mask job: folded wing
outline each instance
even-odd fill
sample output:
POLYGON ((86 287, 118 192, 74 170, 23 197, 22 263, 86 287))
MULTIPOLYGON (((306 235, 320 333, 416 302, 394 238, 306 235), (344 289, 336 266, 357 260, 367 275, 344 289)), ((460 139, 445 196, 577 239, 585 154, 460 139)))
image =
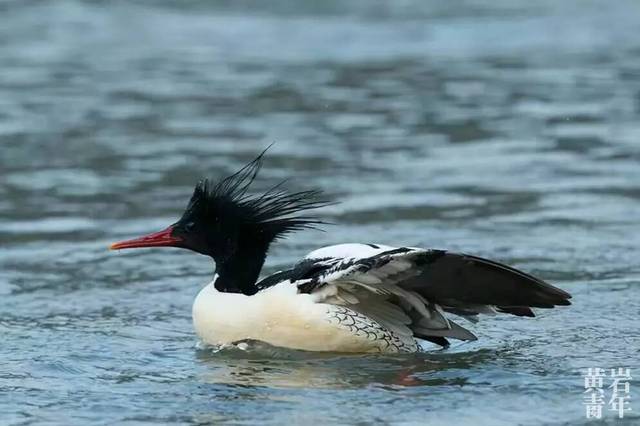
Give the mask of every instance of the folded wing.
POLYGON ((409 335, 447 346, 447 337, 463 340, 476 340, 473 334, 444 315, 445 311, 475 321, 479 313, 492 313, 501 312, 521 316, 534 316, 532 307, 551 308, 557 305, 569 305, 569 294, 535 277, 503 264, 479 257, 440 250, 428 250, 404 247, 380 251, 367 257, 306 259, 294 282, 301 292, 314 294, 320 302, 347 306, 351 309, 366 315, 397 335, 409 335))

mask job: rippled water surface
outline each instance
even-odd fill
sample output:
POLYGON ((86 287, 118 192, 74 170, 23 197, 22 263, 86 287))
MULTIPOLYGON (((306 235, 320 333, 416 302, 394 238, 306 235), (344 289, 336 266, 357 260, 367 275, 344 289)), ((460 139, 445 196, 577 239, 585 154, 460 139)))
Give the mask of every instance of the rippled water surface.
MULTIPOLYGON (((443 424, 496 425, 581 424, 585 422, 581 368, 631 367, 640 376, 640 290, 640 8, 637 2, 525 1, 274 2, 270 8, 245 2, 45 1, 1 1, 0 7, 0 424, 54 424, 443 424), (361 241, 455 249, 505 261, 557 284, 574 294, 572 307, 540 312, 538 318, 488 317, 472 328, 481 340, 418 356, 347 356, 290 352, 272 349, 213 351, 197 348, 190 318, 191 303, 199 288, 212 277, 213 263, 206 258, 177 250, 106 251, 109 242, 159 229, 177 218, 198 178, 229 174, 274 140, 256 191, 288 177, 290 189, 322 188, 337 204, 320 212, 332 225, 324 232, 302 232, 272 247, 266 272, 285 267, 319 245, 361 241)), ((632 382, 632 410, 623 421, 605 407, 603 423, 639 424, 640 386, 632 382)))

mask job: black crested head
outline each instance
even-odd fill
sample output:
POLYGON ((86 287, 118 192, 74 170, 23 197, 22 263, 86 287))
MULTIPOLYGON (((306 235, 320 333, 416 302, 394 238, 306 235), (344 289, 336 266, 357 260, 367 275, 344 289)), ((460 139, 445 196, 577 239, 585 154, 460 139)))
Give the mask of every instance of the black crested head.
POLYGON ((284 181, 259 195, 248 195, 248 190, 260 170, 265 150, 259 156, 232 175, 215 184, 206 179, 198 183, 183 215, 179 221, 173 225, 171 235, 181 241, 176 246, 186 248, 211 257, 215 260, 219 277, 216 282, 216 288, 221 291, 240 292, 251 295, 256 292, 255 285, 270 245, 274 241, 285 236, 291 232, 307 228, 314 228, 323 222, 316 217, 303 214, 309 210, 325 206, 331 203, 318 198, 322 192, 314 190, 289 193, 282 188, 284 181))

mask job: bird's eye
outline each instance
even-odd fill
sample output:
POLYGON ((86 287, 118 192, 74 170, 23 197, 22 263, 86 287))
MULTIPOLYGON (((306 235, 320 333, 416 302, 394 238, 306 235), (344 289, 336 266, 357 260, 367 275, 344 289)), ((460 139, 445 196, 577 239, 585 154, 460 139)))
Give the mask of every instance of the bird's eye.
POLYGON ((193 222, 187 222, 184 226, 184 230, 187 232, 191 232, 193 231, 195 227, 195 223, 193 222))

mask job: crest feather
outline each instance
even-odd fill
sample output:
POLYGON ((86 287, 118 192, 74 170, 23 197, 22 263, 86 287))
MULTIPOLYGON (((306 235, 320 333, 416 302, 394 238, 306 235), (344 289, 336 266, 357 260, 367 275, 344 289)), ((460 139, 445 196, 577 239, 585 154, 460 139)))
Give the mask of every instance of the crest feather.
POLYGON ((286 180, 275 185, 260 195, 252 195, 247 192, 261 169, 263 157, 268 148, 235 173, 212 185, 208 179, 200 181, 197 185, 186 211, 203 208, 206 215, 215 214, 224 219, 229 218, 239 221, 244 225, 254 226, 273 239, 280 238, 290 232, 307 228, 314 228, 318 225, 327 223, 316 217, 299 213, 333 204, 321 198, 322 192, 318 190, 309 190, 290 193, 283 188, 286 180))

